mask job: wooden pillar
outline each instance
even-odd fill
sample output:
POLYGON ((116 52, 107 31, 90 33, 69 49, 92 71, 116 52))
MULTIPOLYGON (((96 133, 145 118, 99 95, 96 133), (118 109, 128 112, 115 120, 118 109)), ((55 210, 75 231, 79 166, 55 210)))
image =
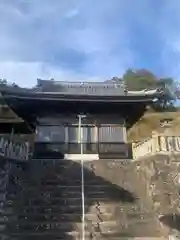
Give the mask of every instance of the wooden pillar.
POLYGON ((94 138, 93 139, 96 144, 98 141, 98 126, 96 121, 95 120, 94 131, 94 138))
POLYGON ((123 124, 122 128, 123 126, 123 137, 124 143, 127 143, 127 136, 126 123, 125 119, 124 118, 123 124))

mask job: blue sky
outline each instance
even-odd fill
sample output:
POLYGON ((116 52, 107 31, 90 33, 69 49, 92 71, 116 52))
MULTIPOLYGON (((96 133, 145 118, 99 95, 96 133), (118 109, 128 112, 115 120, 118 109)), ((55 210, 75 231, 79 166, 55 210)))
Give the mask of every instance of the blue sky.
POLYGON ((180 80, 180 0, 0 0, 0 77, 27 87, 35 85, 37 78, 48 79, 53 78, 57 80, 67 80, 71 81, 76 80, 90 80, 94 81, 99 80, 105 80, 114 76, 121 76, 127 68, 146 68, 152 71, 159 76, 170 76, 180 80))

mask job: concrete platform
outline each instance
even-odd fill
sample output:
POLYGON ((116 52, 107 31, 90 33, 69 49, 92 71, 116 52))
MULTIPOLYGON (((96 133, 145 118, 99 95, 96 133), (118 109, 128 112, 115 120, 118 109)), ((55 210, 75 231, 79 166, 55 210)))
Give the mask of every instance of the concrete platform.
POLYGON ((88 161, 99 160, 99 154, 65 154, 64 157, 65 161, 66 160, 80 161, 78 160, 88 161))

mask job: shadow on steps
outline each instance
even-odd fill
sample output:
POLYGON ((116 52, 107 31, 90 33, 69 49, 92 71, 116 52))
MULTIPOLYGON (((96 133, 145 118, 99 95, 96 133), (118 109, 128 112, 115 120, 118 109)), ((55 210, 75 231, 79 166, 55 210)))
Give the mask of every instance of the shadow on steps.
MULTIPOLYGON (((81 231, 82 211, 81 172, 81 167, 80 163, 66 160, 36 160, 23 164, 12 164, 6 204, 4 210, 8 220, 6 224, 6 229, 3 233, 12 240, 30 240, 35 239, 40 240, 67 239, 71 240, 76 239, 82 239, 81 231)), ((92 239, 97 240, 111 239, 116 240, 122 237, 155 237, 162 236, 158 225, 153 213, 151 203, 143 196, 146 192, 142 186, 142 181, 138 182, 136 176, 137 174, 133 165, 128 163, 126 167, 121 162, 116 160, 106 161, 97 161, 84 163, 84 181, 85 189, 84 193, 85 199, 85 232, 86 240, 92 239)))
MULTIPOLYGON (((35 160, 23 165, 13 163, 11 169, 11 174, 9 182, 5 213, 8 219, 6 226, 5 235, 15 240, 28 240, 35 239, 39 240, 64 239, 82 239, 81 232, 82 210, 81 175, 81 165, 77 162, 61 160, 35 160)), ((96 176, 92 169, 88 169, 84 166, 84 181, 85 189, 84 193, 85 201, 85 210, 87 225, 85 235, 87 239, 91 239, 93 234, 100 236, 106 235, 106 230, 113 233, 108 237, 115 235, 114 224, 116 221, 115 214, 111 207, 121 203, 126 202, 131 204, 137 200, 134 195, 120 186, 113 184, 102 177, 96 176), (106 206, 103 214, 103 207, 100 206, 104 203, 106 206)))

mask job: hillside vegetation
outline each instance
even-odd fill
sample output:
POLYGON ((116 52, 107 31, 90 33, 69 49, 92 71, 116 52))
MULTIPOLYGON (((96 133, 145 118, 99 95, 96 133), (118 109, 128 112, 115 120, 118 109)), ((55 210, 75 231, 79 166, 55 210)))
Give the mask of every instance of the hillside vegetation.
POLYGON ((144 114, 139 120, 128 132, 128 140, 131 141, 140 141, 147 138, 152 136, 152 131, 156 131, 162 133, 166 131, 171 131, 172 133, 179 134, 180 136, 180 111, 176 111, 178 112, 149 112, 144 114), (163 120, 167 120, 165 119, 173 120, 170 122, 170 126, 168 128, 164 126, 164 128, 161 124, 163 120))

